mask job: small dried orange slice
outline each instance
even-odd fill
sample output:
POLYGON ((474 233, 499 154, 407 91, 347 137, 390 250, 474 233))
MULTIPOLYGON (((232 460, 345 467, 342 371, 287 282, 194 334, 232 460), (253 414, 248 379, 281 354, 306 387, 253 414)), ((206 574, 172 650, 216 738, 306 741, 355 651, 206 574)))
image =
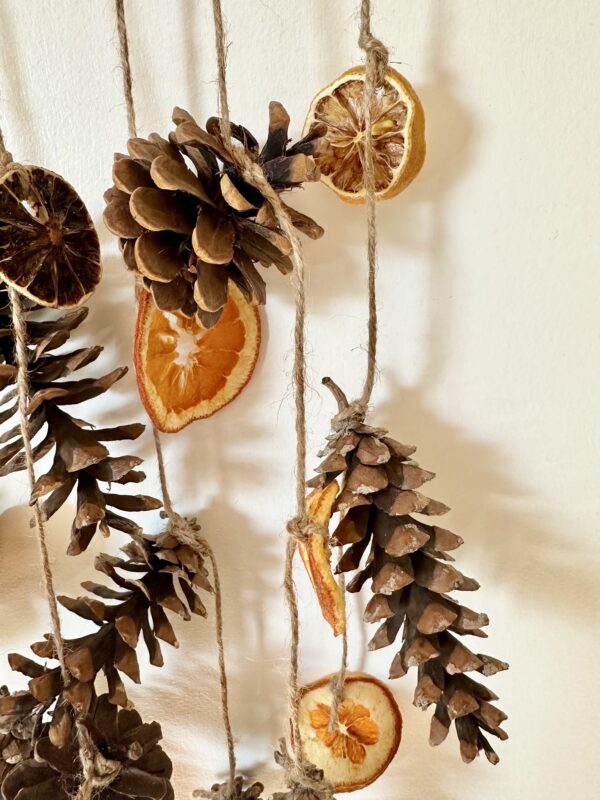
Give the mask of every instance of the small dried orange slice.
POLYGON ((330 726, 332 699, 331 681, 334 676, 327 676, 301 689, 299 716, 299 728, 306 759, 324 772, 324 778, 332 784, 336 792, 350 792, 363 788, 373 782, 387 769, 399 747, 402 731, 402 718, 394 697, 388 688, 376 678, 364 673, 347 673, 343 695, 338 707, 336 721, 330 726))
POLYGON ((228 301, 219 320, 211 329, 204 328, 196 317, 188 318, 179 311, 169 312, 158 309, 147 292, 141 293, 134 347, 134 358, 138 387, 142 401, 155 426, 163 432, 176 432, 195 420, 211 416, 233 400, 247 384, 254 370, 260 349, 261 329, 258 308, 246 301, 238 288, 230 282, 228 301))
MULTIPOLYGON (((331 570, 331 552, 325 536, 315 532, 308 535, 306 541, 299 543, 298 548, 314 589, 324 618, 331 626, 335 636, 343 634, 346 628, 346 622, 344 610, 344 598, 331 570)), ((310 493, 306 499, 308 518, 311 523, 320 525, 327 529, 332 513, 333 506, 339 490, 338 482, 334 481, 323 489, 317 489, 310 493)))
MULTIPOLYGON (((361 66, 348 70, 316 95, 312 102, 305 125, 305 134, 315 122, 327 125, 326 137, 332 148, 314 157, 321 170, 321 180, 331 188, 345 201, 352 203, 364 203, 366 194, 364 179, 364 149, 366 144, 364 110, 365 68, 361 66)), ((372 140, 375 152, 374 158, 376 199, 380 200, 394 197, 411 183, 422 167, 425 155, 425 119, 421 102, 409 82, 397 71, 389 67, 385 71, 385 82, 376 88, 376 97, 371 113, 372 140)))

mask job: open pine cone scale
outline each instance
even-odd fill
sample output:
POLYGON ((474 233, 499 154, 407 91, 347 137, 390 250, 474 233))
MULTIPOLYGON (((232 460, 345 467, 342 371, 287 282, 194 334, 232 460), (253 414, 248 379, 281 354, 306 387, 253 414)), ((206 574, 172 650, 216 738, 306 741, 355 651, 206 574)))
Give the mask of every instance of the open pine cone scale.
MULTIPOLYGON (((97 791, 94 797, 103 800, 173 800, 174 794, 170 780, 172 773, 171 761, 158 744, 163 735, 159 723, 144 723, 137 711, 118 708, 111 704, 106 695, 94 698, 85 724, 91 741, 97 750, 95 762, 99 774, 115 776, 109 785, 97 791)), ((12 757, 12 764, 6 760, 5 748, 0 759, 0 770, 4 765, 5 775, 2 785, 2 800, 69 800, 76 792, 82 772, 73 710, 63 705, 60 709, 60 726, 41 721, 42 711, 38 708, 30 718, 34 721, 35 732, 19 757, 12 757)))
MULTIPOLYGON (((105 194, 107 206, 103 215, 107 226, 118 237, 126 265, 140 275, 158 307, 165 311, 180 311, 191 318, 195 313, 206 328, 217 322, 228 297, 229 280, 236 284, 249 302, 264 303, 266 299, 265 282, 255 265, 276 266, 284 275, 291 271, 291 243, 279 228, 264 197, 243 179, 236 161, 222 138, 220 120, 215 117, 209 119, 204 131, 185 110, 175 108, 172 119, 176 127, 167 140, 154 133, 146 139, 135 138, 128 141, 128 155, 116 154, 113 169, 113 186, 105 194)), ((238 125, 232 125, 232 137, 261 167, 274 189, 280 192, 320 178, 314 157, 328 148, 322 127, 317 125, 298 143, 288 148, 289 117, 281 104, 272 102, 269 107, 270 121, 268 138, 262 150, 249 131, 238 125)), ((318 238, 324 231, 309 217, 289 208, 294 225, 308 236, 318 238)))
MULTIPOLYGON (((332 536, 332 543, 345 548, 337 567, 338 572, 356 571, 346 590, 358 593, 370 579, 372 596, 365 610, 365 622, 381 624, 368 645, 371 651, 393 644, 402 629, 402 643, 390 667, 390 678, 402 677, 414 666, 419 670, 413 704, 423 709, 435 705, 430 736, 432 746, 442 743, 454 721, 463 760, 470 763, 482 750, 492 764, 499 761, 485 734, 490 734, 504 741, 508 736, 500 726, 507 716, 491 703, 498 697, 466 673, 479 673, 487 677, 508 668, 508 664, 485 654, 471 652, 457 637, 467 635, 486 638, 483 628, 489 624, 488 616, 463 606, 448 594, 454 590, 475 591, 480 585, 454 567, 451 552, 463 544, 462 538, 441 526, 420 520, 445 514, 449 507, 422 494, 421 487, 435 476, 413 460, 415 448, 392 439, 385 430, 368 426, 360 419, 350 419, 330 436, 317 475, 308 485, 322 489, 337 479, 344 481, 335 506, 342 518, 332 536)), ((329 379, 324 380, 338 400, 342 418, 349 408, 343 392, 329 379)))

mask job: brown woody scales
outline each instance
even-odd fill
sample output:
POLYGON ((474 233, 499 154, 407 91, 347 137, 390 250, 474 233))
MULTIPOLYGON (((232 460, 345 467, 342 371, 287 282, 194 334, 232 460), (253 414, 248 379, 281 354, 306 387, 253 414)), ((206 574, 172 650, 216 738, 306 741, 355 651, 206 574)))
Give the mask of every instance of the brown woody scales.
MULTIPOLYGON (((123 495, 112 490, 112 484, 138 483, 145 476, 136 469, 141 460, 133 456, 111 457, 106 442, 138 438, 144 426, 136 424, 98 430, 66 410, 104 392, 125 373, 120 369, 100 378, 71 379, 72 373, 95 360, 102 350, 98 346, 65 352, 60 349, 87 314, 86 308, 39 321, 36 306, 27 304, 26 317, 32 395, 29 416, 36 460, 52 452, 52 467, 37 480, 34 496, 42 499, 42 514, 49 519, 76 490, 77 504, 68 553, 77 554, 86 548, 97 530, 117 529, 132 537, 121 558, 103 554, 96 557, 95 566, 114 586, 93 582, 82 584, 91 597, 59 598, 63 606, 94 625, 89 635, 66 641, 67 665, 73 680, 64 687, 59 668, 44 665, 57 656, 51 635, 31 647, 44 664, 14 653, 8 657, 12 668, 29 677, 28 690, 11 694, 0 692, 0 779, 5 800, 37 800, 42 797, 62 797, 58 790, 68 793, 79 767, 74 761, 75 743, 74 710, 85 719, 102 757, 122 762, 118 779, 99 796, 104 800, 171 798, 170 762, 157 745, 161 728, 136 722, 137 731, 124 745, 119 733, 134 717, 119 714, 115 723, 116 708, 129 706, 122 675, 136 682, 140 680, 136 649, 141 637, 155 666, 163 665, 160 641, 176 646, 176 636, 167 614, 173 613, 189 620, 192 614, 207 614, 198 592, 211 589, 203 562, 188 546, 182 546, 170 533, 149 537, 122 512, 159 508, 159 501, 142 495, 123 495), (97 697, 96 678, 102 672, 109 688, 105 696, 97 697)), ((16 374, 7 290, 0 289, 0 421, 9 424, 0 438, 0 476, 25 468, 22 441, 16 419, 16 374)))
POLYGON ((347 585, 348 592, 359 592, 370 578, 372 595, 365 612, 365 621, 382 623, 368 645, 372 651, 393 644, 402 629, 402 643, 390 667, 390 679, 404 676, 412 666, 419 671, 413 703, 424 710, 434 704, 429 743, 436 746, 445 739, 454 721, 463 760, 470 763, 482 750, 493 765, 499 761, 485 734, 504 740, 508 736, 500 726, 507 716, 492 703, 498 697, 467 673, 489 676, 508 668, 507 664, 490 656, 470 651, 457 636, 487 637, 482 628, 489 624, 488 615, 471 610, 448 595, 449 591, 475 591, 480 585, 457 570, 449 553, 459 547, 464 540, 447 529, 421 521, 413 515, 433 517, 447 513, 449 507, 422 494, 418 489, 435 475, 423 469, 412 459, 416 448, 389 438, 385 430, 365 425, 361 416, 349 413, 345 394, 329 379, 323 379, 338 400, 337 430, 329 437, 317 475, 308 485, 320 489, 342 475, 343 485, 334 509, 340 512, 342 518, 332 537, 332 543, 346 548, 336 570, 342 573, 359 569, 364 554, 369 549, 365 565, 347 585))
MULTIPOLYGON (((126 265, 140 275, 158 307, 166 311, 179 311, 190 317, 196 314, 206 328, 218 321, 227 300, 229 280, 236 283, 248 301, 264 304, 266 297, 265 283, 255 264, 269 267, 272 263, 285 275, 292 270, 290 241, 280 230, 264 197, 242 178, 238 165, 221 135, 220 120, 215 117, 209 119, 204 131, 187 112, 176 107, 172 117, 176 127, 167 140, 153 132, 147 139, 133 138, 127 142, 128 155, 116 153, 113 168, 113 186, 105 193, 106 207, 104 217, 107 228, 118 237, 126 265)), ((272 187, 281 192, 318 179, 320 174, 313 157, 325 152, 329 146, 324 136, 325 126, 320 123, 314 124, 303 139, 289 147, 289 116, 280 103, 270 102, 268 139, 262 149, 249 131, 238 125, 232 125, 232 138, 262 169, 272 187)), ((311 238, 319 238, 324 230, 307 216, 288 207, 294 225, 311 238)))

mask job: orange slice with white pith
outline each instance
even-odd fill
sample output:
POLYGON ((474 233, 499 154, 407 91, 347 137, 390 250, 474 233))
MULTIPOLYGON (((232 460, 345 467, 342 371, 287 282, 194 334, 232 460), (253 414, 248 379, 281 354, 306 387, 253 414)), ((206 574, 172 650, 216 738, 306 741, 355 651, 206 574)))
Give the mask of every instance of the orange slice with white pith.
POLYGON ((306 759, 323 771, 325 780, 332 784, 336 792, 350 792, 363 788, 373 782, 387 769, 399 747, 402 731, 402 718, 394 697, 388 688, 376 678, 364 673, 347 673, 344 689, 335 720, 331 720, 332 694, 332 675, 327 676, 302 689, 299 710, 299 728, 306 759))
POLYGON ((205 329, 196 317, 188 318, 180 312, 168 312, 158 309, 147 292, 142 292, 139 305, 134 347, 134 360, 140 397, 155 426, 163 432, 176 432, 195 420, 211 416, 233 400, 247 384, 254 370, 260 349, 261 329, 258 309, 247 301, 235 285, 230 284, 229 297, 219 321, 211 328, 205 329))
MULTIPOLYGON (((314 531, 308 535, 305 541, 299 543, 298 548, 312 584, 324 618, 331 626, 336 637, 346 631, 344 601, 342 592, 332 573, 331 564, 331 552, 326 536, 314 531)), ((309 522, 313 524, 323 526, 324 534, 327 529, 331 518, 333 506, 339 490, 338 482, 334 481, 323 489, 317 489, 310 493, 306 499, 309 522)))
MULTIPOLYGON (((336 192, 340 198, 349 203, 364 203, 366 195, 364 175, 366 138, 365 113, 365 66, 358 66, 347 71, 318 93, 311 104, 305 125, 306 133, 314 123, 324 124, 327 128, 326 137, 332 147, 314 157, 321 171, 321 180, 336 192)), ((392 198, 409 185, 419 172, 424 162, 426 148, 425 141, 425 118, 421 102, 408 80, 392 68, 387 67, 382 84, 376 87, 374 101, 371 107, 371 140, 374 151, 375 195, 376 200, 392 198)))

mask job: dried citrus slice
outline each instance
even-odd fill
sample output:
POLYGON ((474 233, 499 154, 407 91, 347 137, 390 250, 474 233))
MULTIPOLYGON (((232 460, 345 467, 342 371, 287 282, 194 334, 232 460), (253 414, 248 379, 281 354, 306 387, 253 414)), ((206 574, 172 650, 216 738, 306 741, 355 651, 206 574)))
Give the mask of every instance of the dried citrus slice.
POLYGON ((101 278, 100 246, 93 222, 83 202, 71 185, 58 175, 48 170, 33 166, 13 168, 0 179, 0 279, 25 296, 46 307, 66 309, 79 305, 93 293, 101 278))
MULTIPOLYGON (((305 125, 305 134, 314 123, 324 123, 327 127, 326 137, 332 146, 329 150, 314 157, 321 170, 321 179, 344 200, 350 203, 365 203, 364 164, 365 130, 364 109, 365 67, 360 66, 348 70, 316 95, 312 102, 305 125)), ((377 87, 375 101, 371 112, 373 145, 375 150, 375 178, 376 200, 392 198, 409 185, 421 169, 425 155, 425 119, 421 102, 409 82, 395 70, 387 67, 384 84, 377 87)))
POLYGON ((299 713, 299 726, 306 759, 323 771, 325 779, 333 785, 336 792, 348 792, 360 789, 375 781, 387 768, 398 750, 402 731, 402 718, 394 697, 385 685, 372 676, 362 673, 348 673, 346 678, 342 700, 338 707, 337 717, 330 731, 330 720, 332 700, 331 683, 333 676, 327 676, 302 689, 299 713))
POLYGON ((195 420, 210 416, 229 403, 239 394, 248 382, 256 365, 261 339, 260 317, 257 308, 246 301, 238 288, 230 282, 228 301, 219 320, 211 329, 205 329, 196 317, 190 319, 178 311, 169 312, 158 309, 147 292, 143 292, 140 299, 135 339, 134 359, 140 396, 149 415, 158 429, 165 432, 176 432, 195 420))
MULTIPOLYGON (((315 532, 309 534, 305 541, 300 543, 298 548, 314 589, 324 618, 331 626, 336 637, 345 632, 346 624, 342 592, 333 575, 331 568, 331 551, 325 536, 315 532)), ((323 489, 317 489, 309 494, 306 501, 309 521, 327 528, 332 514, 332 509, 339 490, 338 482, 334 481, 323 489)))

